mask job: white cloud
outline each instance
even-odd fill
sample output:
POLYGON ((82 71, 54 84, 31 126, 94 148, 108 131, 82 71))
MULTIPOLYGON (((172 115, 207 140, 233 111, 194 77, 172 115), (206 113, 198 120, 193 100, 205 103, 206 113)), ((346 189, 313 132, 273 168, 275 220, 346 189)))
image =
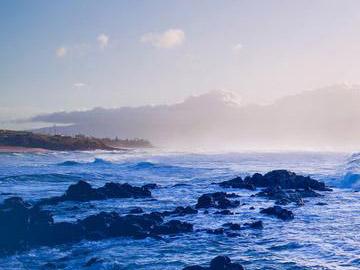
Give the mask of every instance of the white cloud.
POLYGON ((243 48, 243 45, 240 43, 237 44, 233 46, 233 51, 236 53, 240 52, 243 48))
POLYGON ((181 45, 185 40, 185 34, 183 30, 179 29, 170 29, 166 31, 161 33, 152 33, 154 32, 147 33, 142 36, 140 40, 143 43, 148 43, 155 47, 162 48, 172 48, 181 45))
POLYGON ((103 49, 107 47, 109 42, 109 36, 105 34, 100 34, 97 38, 98 43, 101 49, 103 49))
POLYGON ((67 52, 67 48, 65 47, 60 47, 56 49, 56 53, 55 51, 57 57, 61 58, 65 56, 66 56, 67 52))
POLYGON ((76 82, 78 83, 74 83, 73 86, 73 87, 77 88, 81 88, 85 86, 86 86, 86 84, 81 82, 76 82))

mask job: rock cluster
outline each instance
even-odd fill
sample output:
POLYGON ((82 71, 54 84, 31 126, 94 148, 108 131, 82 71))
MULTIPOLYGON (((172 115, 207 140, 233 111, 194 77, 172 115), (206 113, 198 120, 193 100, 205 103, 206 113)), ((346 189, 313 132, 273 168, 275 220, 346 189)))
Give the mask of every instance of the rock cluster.
POLYGON ((309 189, 321 191, 329 191, 330 189, 326 187, 324 183, 316 180, 308 176, 301 176, 287 170, 274 170, 269 172, 264 175, 257 173, 251 176, 248 176, 243 179, 241 177, 237 177, 231 180, 225 181, 218 184, 223 187, 243 188, 252 190, 258 187, 262 188, 279 186, 283 189, 309 189))
MULTIPOLYGON (((88 183, 80 180, 78 183, 70 185, 64 194, 60 196, 43 199, 34 205, 23 201, 20 197, 12 197, 5 200, 0 206, 0 252, 4 253, 21 250, 37 246, 52 245, 80 241, 84 239, 95 240, 122 236, 140 239, 147 237, 158 237, 165 235, 193 232, 193 224, 176 220, 163 220, 171 216, 181 216, 197 214, 199 209, 205 209, 204 213, 212 212, 209 208, 215 208, 214 215, 235 215, 230 209, 240 206, 239 196, 233 193, 217 192, 204 194, 199 197, 195 206, 181 206, 169 211, 146 213, 139 207, 133 207, 128 215, 120 215, 115 212, 101 212, 87 217, 76 222, 55 222, 50 212, 40 209, 42 205, 71 201, 81 202, 114 198, 146 198, 151 197, 150 189, 157 188, 157 184, 149 184, 142 187, 135 187, 128 184, 122 184, 110 182, 99 188, 94 188, 88 183)), ((273 216, 283 220, 290 220, 294 218, 294 214, 290 211, 279 206, 290 203, 303 204, 303 198, 324 196, 315 191, 329 191, 325 184, 308 177, 300 176, 286 170, 275 170, 264 175, 258 174, 243 179, 239 177, 220 183, 222 187, 244 188, 253 190, 259 187, 264 189, 255 195, 275 201, 275 206, 260 210, 260 213, 273 216)), ((263 221, 255 221, 241 225, 237 223, 224 223, 221 228, 204 230, 212 234, 224 234, 229 237, 235 237, 240 235, 237 231, 245 229, 263 229, 263 221)), ((202 269, 209 270, 225 269, 232 270, 243 269, 240 264, 232 263, 228 257, 218 256, 211 261, 210 267, 192 266, 183 269, 190 270, 202 269)))
POLYGON ((81 180, 75 184, 70 185, 66 191, 64 195, 55 197, 47 198, 42 200, 37 204, 41 205, 50 204, 54 204, 65 201, 79 201, 84 202, 94 200, 102 200, 112 198, 140 198, 151 197, 151 192, 147 186, 139 187, 135 187, 128 184, 127 183, 123 184, 111 182, 107 183, 103 186, 98 188, 93 188, 88 182, 81 180))
POLYGON ((164 222, 162 214, 155 212, 148 214, 121 216, 115 212, 101 212, 95 215, 91 215, 83 219, 73 223, 69 222, 54 222, 52 216, 49 211, 42 210, 38 207, 25 202, 20 197, 13 197, 5 200, 0 206, 0 251, 4 253, 44 245, 53 245, 79 241, 85 239, 97 240, 105 238, 123 236, 138 238, 144 238, 150 236, 154 236, 183 233, 189 232, 193 231, 193 225, 189 223, 176 220, 172 220, 164 222))

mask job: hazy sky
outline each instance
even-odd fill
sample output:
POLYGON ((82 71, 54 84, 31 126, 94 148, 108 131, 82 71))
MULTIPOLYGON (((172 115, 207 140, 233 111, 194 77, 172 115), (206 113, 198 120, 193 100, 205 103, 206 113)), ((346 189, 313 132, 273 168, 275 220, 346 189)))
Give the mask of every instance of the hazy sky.
POLYGON ((224 89, 236 92, 247 102, 268 102, 278 97, 340 82, 358 83, 360 72, 360 1, 331 0, 287 1, 166 1, 24 1, 11 0, 0 2, 0 120, 42 112, 91 108, 96 106, 111 107, 178 102, 187 96, 206 92, 215 89, 224 89))

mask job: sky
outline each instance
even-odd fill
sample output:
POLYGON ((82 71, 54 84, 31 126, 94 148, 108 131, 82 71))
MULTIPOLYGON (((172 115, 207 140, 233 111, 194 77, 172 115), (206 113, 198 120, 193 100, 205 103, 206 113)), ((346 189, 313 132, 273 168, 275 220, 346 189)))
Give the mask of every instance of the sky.
POLYGON ((314 0, 282 1, 278 0, 260 1, 254 0, 240 1, 179 1, 94 1, 90 0, 40 1, 13 0, 0 2, 0 128, 8 120, 26 117, 45 112, 78 110, 102 107, 138 106, 148 104, 169 104, 179 102, 191 95, 197 95, 218 89, 231 91, 242 97, 244 103, 269 103, 280 97, 343 82, 359 83, 360 63, 360 2, 355 0, 314 0))

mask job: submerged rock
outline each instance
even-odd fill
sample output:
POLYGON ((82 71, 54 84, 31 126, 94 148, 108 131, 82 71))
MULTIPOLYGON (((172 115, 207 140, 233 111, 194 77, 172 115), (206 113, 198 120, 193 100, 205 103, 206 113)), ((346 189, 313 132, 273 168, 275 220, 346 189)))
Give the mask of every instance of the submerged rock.
POLYGON ((112 198, 140 198, 151 197, 151 191, 146 187, 135 187, 128 184, 127 183, 123 184, 111 182, 107 183, 102 187, 94 188, 88 183, 85 181, 81 180, 75 184, 70 185, 66 191, 64 195, 50 198, 43 199, 37 203, 40 205, 53 204, 65 201, 79 201, 83 202, 95 200, 102 200, 112 198))
POLYGON ((274 216, 280 219, 285 220, 290 220, 294 218, 294 215, 292 211, 285 209, 279 206, 274 206, 261 210, 260 213, 261 213, 274 216))
POLYGON ((87 261, 84 265, 84 267, 90 267, 94 265, 95 264, 103 262, 103 260, 96 257, 93 257, 87 261))
POLYGON ((182 269, 184 270, 244 270, 243 266, 241 264, 237 263, 232 263, 230 258, 226 256, 218 256, 213 259, 212 259, 210 263, 210 267, 204 267, 196 265, 194 266, 189 266, 182 269))
POLYGON ((144 212, 142 208, 138 207, 135 207, 129 211, 129 213, 134 214, 140 214, 144 212))
POLYGON ((214 193, 210 193, 201 195, 198 199, 196 206, 195 206, 197 209, 202 208, 210 208, 212 207, 222 209, 230 208, 234 208, 240 205, 240 201, 236 200, 232 201, 227 198, 233 198, 238 196, 235 194, 231 194, 223 192, 216 192, 214 193))

